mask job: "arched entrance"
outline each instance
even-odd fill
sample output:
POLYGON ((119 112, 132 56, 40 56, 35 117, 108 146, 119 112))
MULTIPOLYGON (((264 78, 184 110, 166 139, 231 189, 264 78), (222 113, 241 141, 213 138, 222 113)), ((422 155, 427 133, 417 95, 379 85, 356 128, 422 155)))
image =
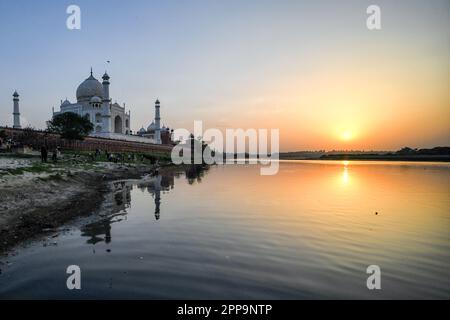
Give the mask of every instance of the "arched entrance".
POLYGON ((120 116, 116 116, 114 122, 114 132, 117 133, 122 133, 122 120, 120 116))
POLYGON ((101 113, 96 113, 95 118, 95 120, 97 124, 102 123, 102 117, 101 113))

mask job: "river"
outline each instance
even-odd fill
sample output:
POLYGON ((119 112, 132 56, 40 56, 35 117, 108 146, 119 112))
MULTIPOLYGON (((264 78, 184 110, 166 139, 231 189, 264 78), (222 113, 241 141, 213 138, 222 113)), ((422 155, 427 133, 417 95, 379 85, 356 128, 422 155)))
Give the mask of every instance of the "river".
POLYGON ((203 171, 172 170, 160 175, 115 183, 112 192, 107 195, 101 210, 71 223, 49 236, 32 241, 16 249, 13 254, 0 260, 0 299, 28 298, 93 299, 97 298, 178 299, 411 299, 450 298, 450 165, 436 163, 309 161, 280 161, 279 174, 272 176, 261 176, 257 165, 231 165, 215 166, 203 171), (68 290, 66 285, 68 265, 78 265, 81 271, 81 290, 68 290), (368 290, 366 268, 375 264, 381 269, 381 290, 368 290))

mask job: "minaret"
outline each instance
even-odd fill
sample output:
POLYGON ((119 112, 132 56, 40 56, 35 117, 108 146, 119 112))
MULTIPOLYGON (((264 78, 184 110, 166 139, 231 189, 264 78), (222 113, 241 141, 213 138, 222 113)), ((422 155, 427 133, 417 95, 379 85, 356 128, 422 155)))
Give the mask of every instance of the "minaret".
POLYGON ((106 71, 102 78, 103 80, 102 85, 103 83, 103 90, 102 111, 102 115, 103 119, 102 132, 108 133, 111 132, 111 119, 110 102, 111 100, 109 94, 109 87, 110 83, 109 80, 110 78, 106 71))
POLYGON ((161 136, 160 117, 160 103, 158 99, 157 99, 155 103, 155 124, 156 128, 155 129, 155 136, 156 144, 161 144, 161 136))
POLYGON ((20 129, 21 127, 20 120, 19 101, 19 95, 16 90, 13 94, 13 119, 14 125, 13 123, 13 128, 17 128, 20 129))

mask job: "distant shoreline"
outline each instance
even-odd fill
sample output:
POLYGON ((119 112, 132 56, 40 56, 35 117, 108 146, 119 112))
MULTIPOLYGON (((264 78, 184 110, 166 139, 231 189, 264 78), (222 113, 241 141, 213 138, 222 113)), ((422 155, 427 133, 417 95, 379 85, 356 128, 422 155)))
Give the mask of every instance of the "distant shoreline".
POLYGON ((424 162, 450 162, 450 155, 412 155, 408 156, 402 155, 374 155, 346 154, 324 155, 317 157, 304 157, 288 156, 284 156, 280 154, 279 160, 340 160, 344 161, 346 160, 369 161, 401 161, 424 162))
POLYGON ((280 153, 279 158, 283 160, 347 160, 370 161, 400 161, 433 162, 450 162, 450 147, 436 147, 429 149, 416 149, 405 147, 397 151, 371 151, 367 152, 361 151, 333 151, 329 152, 323 151, 304 151, 280 153))

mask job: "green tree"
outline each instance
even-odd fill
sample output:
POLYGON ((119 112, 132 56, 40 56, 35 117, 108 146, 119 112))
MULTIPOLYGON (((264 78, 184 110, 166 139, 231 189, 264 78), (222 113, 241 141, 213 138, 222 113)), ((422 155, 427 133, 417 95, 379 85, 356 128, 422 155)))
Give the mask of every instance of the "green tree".
POLYGON ((67 112, 65 113, 59 114, 53 117, 53 119, 47 122, 48 131, 60 134, 62 138, 73 140, 83 140, 84 137, 88 135, 93 131, 94 127, 90 121, 88 115, 83 117, 71 112, 67 112))
POLYGON ((0 130, 0 146, 2 146, 2 145, 6 139, 7 137, 6 132, 4 130, 0 130))

